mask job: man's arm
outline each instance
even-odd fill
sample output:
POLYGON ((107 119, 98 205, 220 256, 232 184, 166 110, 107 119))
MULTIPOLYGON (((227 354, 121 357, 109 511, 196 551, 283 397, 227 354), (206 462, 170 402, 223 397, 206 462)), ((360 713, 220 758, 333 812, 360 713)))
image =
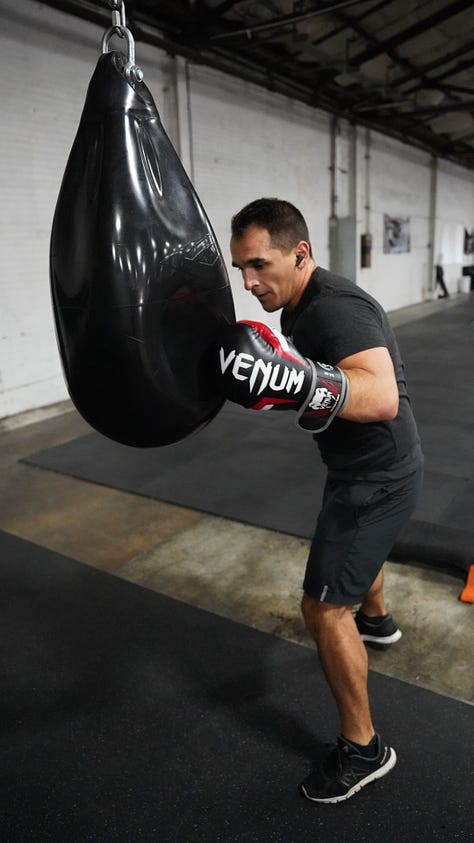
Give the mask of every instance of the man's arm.
POLYGON ((398 389, 391 357, 386 347, 377 347, 345 357, 337 366, 304 358, 287 337, 262 323, 243 320, 224 330, 214 351, 222 389, 226 398, 245 407, 257 410, 276 409, 282 410, 291 409, 298 411, 297 423, 300 428, 314 434, 324 431, 336 416, 358 422, 374 422, 394 419, 398 412, 398 389))
POLYGON ((340 413, 341 418, 357 422, 389 421, 394 419, 398 413, 399 395, 393 364, 388 349, 384 347, 376 347, 354 354, 339 361, 337 365, 347 376, 350 386, 348 399, 343 409, 340 413))

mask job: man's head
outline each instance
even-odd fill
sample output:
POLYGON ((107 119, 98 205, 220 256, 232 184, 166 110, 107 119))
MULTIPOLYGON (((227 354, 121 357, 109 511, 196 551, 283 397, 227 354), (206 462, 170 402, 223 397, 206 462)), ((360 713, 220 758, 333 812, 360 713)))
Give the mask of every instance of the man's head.
POLYGON ((240 238, 251 225, 266 229, 270 235, 272 246, 279 249, 286 255, 301 239, 309 243, 309 235, 307 225, 303 216, 297 208, 289 202, 273 198, 261 198, 247 205, 232 218, 231 225, 232 237, 240 238))
POLYGON ((245 288, 258 298, 263 308, 269 313, 284 307, 293 308, 298 302, 315 266, 312 256, 307 225, 300 211, 289 202, 273 198, 261 198, 249 204, 233 217, 231 225, 231 250, 233 263, 242 273, 245 288))

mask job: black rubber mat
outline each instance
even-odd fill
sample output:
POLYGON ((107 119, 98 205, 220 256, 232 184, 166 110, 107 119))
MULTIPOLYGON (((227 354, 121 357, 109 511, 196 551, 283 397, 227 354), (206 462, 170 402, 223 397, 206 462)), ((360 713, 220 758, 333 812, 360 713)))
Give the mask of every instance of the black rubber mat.
MULTIPOLYGON (((294 427, 293 414, 245 411, 235 405, 226 405, 210 425, 190 438, 169 447, 146 450, 127 448, 94 433, 28 457, 25 462, 87 480, 305 538, 311 538, 326 474, 311 436, 294 427)), ((400 327, 396 332, 405 362, 426 460, 424 490, 412 521, 394 549, 391 559, 437 565, 464 576, 474 559, 474 391, 472 387, 474 367, 474 295, 447 310, 400 327)))
POLYGON ((329 806, 311 804, 297 793, 297 784, 321 752, 322 742, 335 738, 335 711, 313 651, 207 613, 76 562, 5 533, 0 533, 2 763, 0 769, 1 834, 4 842, 95 841, 186 843, 197 841, 299 843, 322 841, 361 843, 464 841, 471 839, 474 707, 372 672, 368 679, 376 724, 396 748, 399 762, 392 772, 344 804, 329 806))

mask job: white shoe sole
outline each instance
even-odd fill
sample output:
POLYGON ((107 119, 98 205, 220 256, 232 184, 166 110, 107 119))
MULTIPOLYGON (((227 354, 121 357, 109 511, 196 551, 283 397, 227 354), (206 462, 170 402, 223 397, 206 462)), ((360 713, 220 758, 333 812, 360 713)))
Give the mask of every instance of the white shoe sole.
POLYGON ((380 636, 369 634, 361 633, 361 640, 369 643, 373 643, 389 645, 399 641, 402 636, 401 630, 397 629, 392 635, 388 636, 380 636))

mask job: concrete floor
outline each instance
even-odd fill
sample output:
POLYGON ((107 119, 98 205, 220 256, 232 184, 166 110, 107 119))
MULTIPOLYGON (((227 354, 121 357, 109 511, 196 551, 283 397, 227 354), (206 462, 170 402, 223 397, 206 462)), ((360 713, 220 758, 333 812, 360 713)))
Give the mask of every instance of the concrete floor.
MULTIPOLYGON (((20 458, 80 436, 91 430, 67 401, 54 407, 0 421, 0 474, 2 487, 1 529, 85 563, 189 603, 306 646, 313 646, 302 624, 299 611, 302 577, 309 543, 304 540, 107 488, 23 464, 20 458)), ((387 651, 368 650, 371 669, 474 704, 474 606, 458 601, 464 580, 427 567, 387 562, 386 567, 386 591, 388 606, 403 631, 402 640, 387 651)), ((394 325, 426 315, 441 306, 436 301, 392 314, 394 325)))

